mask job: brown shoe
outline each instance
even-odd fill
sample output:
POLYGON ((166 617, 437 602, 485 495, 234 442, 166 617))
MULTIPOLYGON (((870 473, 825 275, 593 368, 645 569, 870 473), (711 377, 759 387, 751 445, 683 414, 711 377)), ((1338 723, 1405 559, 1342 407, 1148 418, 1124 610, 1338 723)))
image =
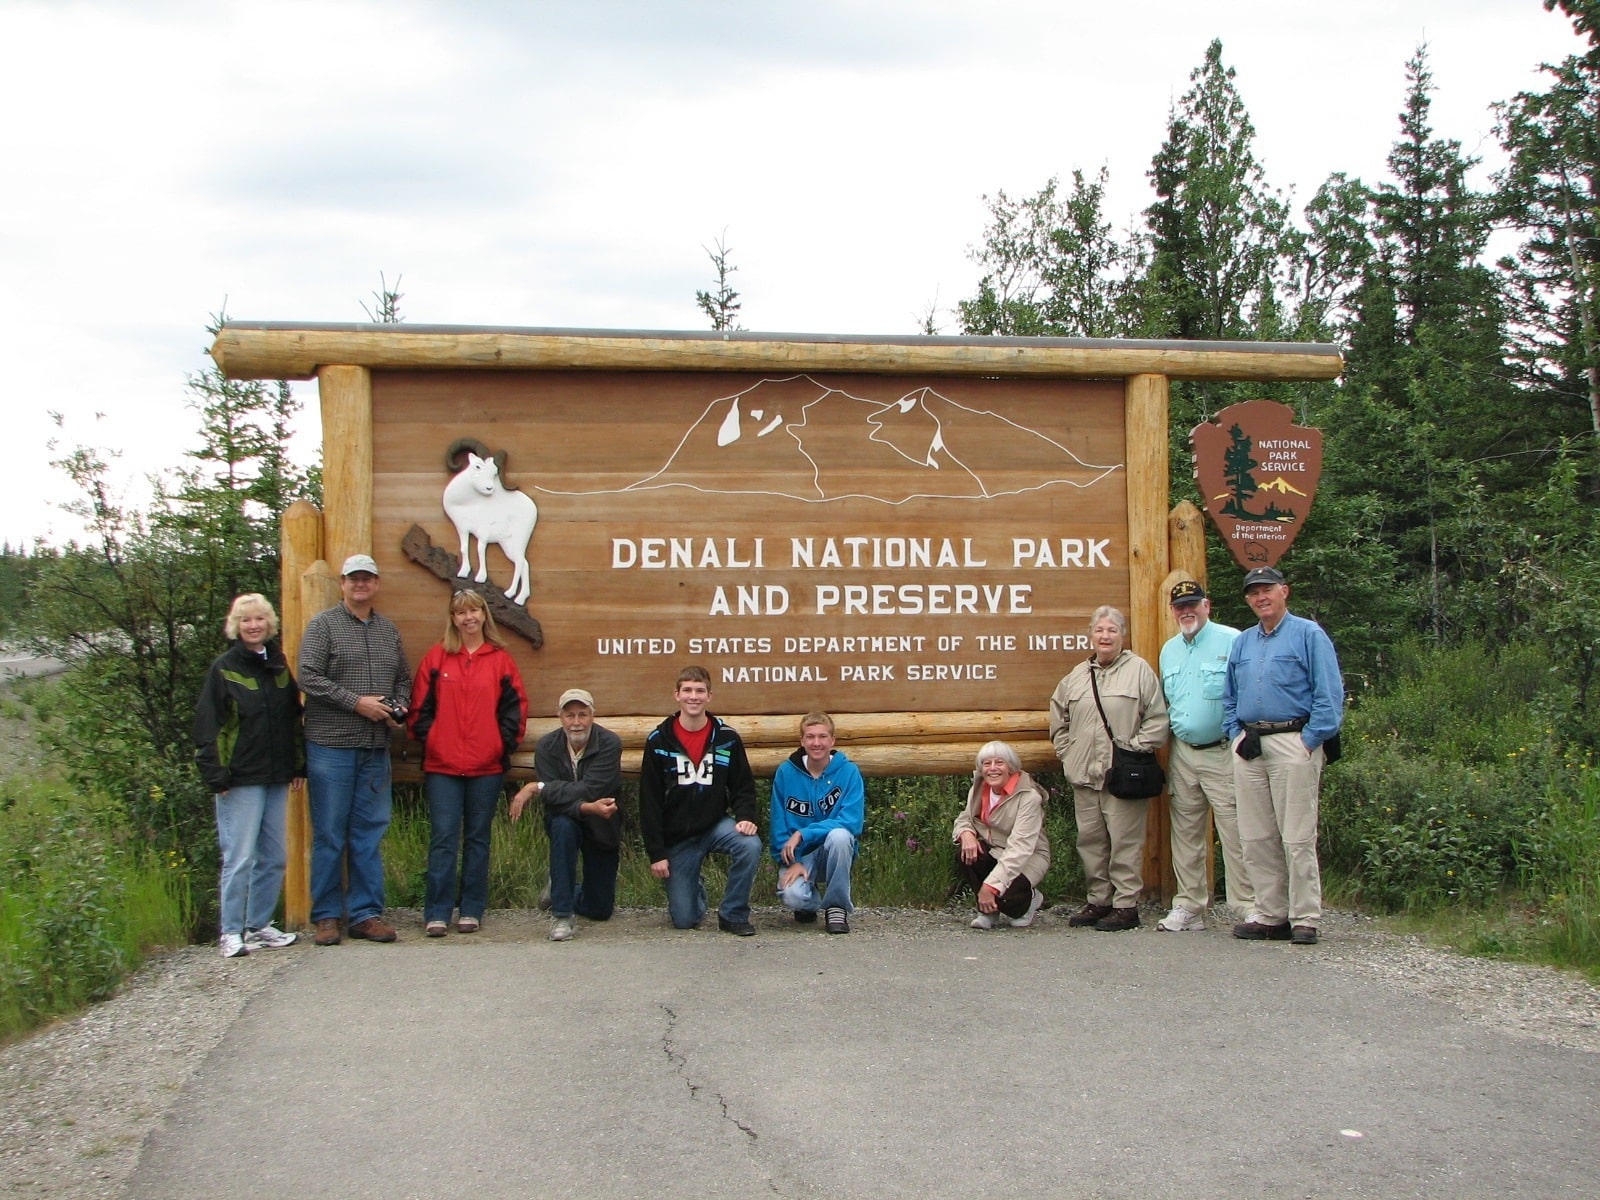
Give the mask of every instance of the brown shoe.
POLYGON ((1232 932, 1235 938, 1246 940, 1264 940, 1287 941, 1292 937, 1289 923, 1271 924, 1254 921, 1247 921, 1234 926, 1232 932))
POLYGON ((1315 945, 1318 941, 1318 932, 1316 927, 1302 924, 1293 926, 1290 939, 1291 943, 1297 945, 1315 945))
POLYGON ((1114 908, 1111 913, 1096 922, 1093 927, 1096 931, 1109 932, 1123 931, 1139 927, 1140 923, 1139 911, 1136 907, 1114 908))
POLYGON ((1071 915, 1068 919, 1068 926, 1073 927, 1094 926, 1097 922, 1110 916, 1114 911, 1113 906, 1089 903, 1080 911, 1071 915))
POLYGON ((341 940, 340 922, 338 918, 325 918, 317 920, 313 941, 316 946, 331 946, 340 944, 341 940))
POLYGON ((372 916, 350 926, 348 931, 350 938, 386 943, 395 942, 397 935, 395 929, 376 916, 372 916))

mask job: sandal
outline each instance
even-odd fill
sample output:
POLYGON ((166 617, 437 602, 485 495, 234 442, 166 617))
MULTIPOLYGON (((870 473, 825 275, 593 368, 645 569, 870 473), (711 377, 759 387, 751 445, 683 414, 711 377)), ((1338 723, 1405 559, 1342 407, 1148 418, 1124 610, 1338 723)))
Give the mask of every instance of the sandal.
POLYGON ((425 928, 425 933, 427 937, 434 938, 445 936, 448 932, 448 924, 444 921, 435 920, 427 922, 425 928))
POLYGON ((457 932, 464 934, 469 934, 477 932, 480 927, 480 921, 474 917, 460 917, 457 922, 457 932))

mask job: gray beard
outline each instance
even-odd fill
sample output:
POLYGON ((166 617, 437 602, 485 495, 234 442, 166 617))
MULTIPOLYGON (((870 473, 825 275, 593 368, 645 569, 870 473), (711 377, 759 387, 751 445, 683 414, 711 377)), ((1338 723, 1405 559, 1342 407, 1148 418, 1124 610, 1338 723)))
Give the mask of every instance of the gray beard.
POLYGON ((589 739, 591 731, 586 731, 580 736, 567 732, 566 739, 570 750, 575 751, 580 751, 584 749, 589 739))

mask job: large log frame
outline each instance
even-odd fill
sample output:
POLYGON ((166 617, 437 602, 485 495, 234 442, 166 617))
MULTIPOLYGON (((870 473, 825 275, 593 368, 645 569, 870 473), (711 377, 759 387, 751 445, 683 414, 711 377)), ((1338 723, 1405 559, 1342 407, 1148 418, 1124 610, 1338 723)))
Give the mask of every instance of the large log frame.
MULTIPOLYGON (((1131 648, 1152 663, 1173 628, 1162 595, 1178 577, 1205 578, 1204 521, 1188 503, 1169 513, 1168 398, 1170 379, 1257 381, 1332 380, 1343 370, 1338 349, 1316 344, 919 337, 893 338, 723 334, 228 322, 216 336, 211 355, 229 378, 318 379, 323 425, 325 515, 298 504, 285 519, 283 567, 284 640, 292 662, 306 618, 337 600, 336 562, 373 549, 372 369, 600 370, 857 371, 960 375, 1124 379, 1127 464, 1131 648)), ((840 736, 865 774, 966 774, 981 742, 998 735, 1014 743, 1029 769, 1052 769, 1056 764, 1042 712, 856 713, 840 718, 840 736)), ((292 807, 290 861, 286 884, 289 922, 302 926, 309 917, 308 876, 309 840, 303 793, 292 807)), ((757 771, 769 774, 794 745, 793 718, 749 717, 738 720, 757 771)), ((1145 878, 1172 892, 1166 805, 1154 804, 1146 844, 1145 878)), ((636 773, 644 736, 661 714, 606 714, 603 721, 625 738, 625 768, 636 773)), ((513 775, 531 775, 531 752, 513 757, 513 775)), ((555 723, 537 717, 529 721, 529 743, 555 723)), ((396 774, 415 776, 418 766, 401 751, 396 774)))

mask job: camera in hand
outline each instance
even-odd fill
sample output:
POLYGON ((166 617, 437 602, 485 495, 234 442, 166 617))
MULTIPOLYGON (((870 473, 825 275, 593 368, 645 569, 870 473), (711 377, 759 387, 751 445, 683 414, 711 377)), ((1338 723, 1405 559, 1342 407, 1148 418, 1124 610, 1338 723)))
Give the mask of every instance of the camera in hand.
POLYGON ((380 697, 379 703, 389 710, 391 719, 398 722, 406 716, 407 709, 404 704, 388 696, 380 697))

